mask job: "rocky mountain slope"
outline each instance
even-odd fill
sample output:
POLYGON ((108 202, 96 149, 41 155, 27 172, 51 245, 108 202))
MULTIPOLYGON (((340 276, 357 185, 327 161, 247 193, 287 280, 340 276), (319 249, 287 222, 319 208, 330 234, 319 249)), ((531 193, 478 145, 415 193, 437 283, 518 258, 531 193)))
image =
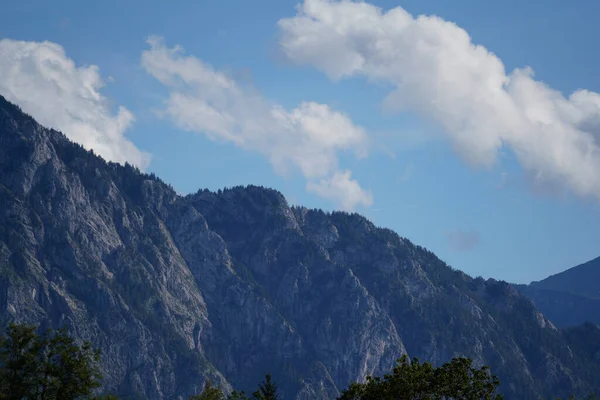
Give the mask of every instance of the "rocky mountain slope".
POLYGON ((600 325, 600 257, 588 262, 551 276, 543 280, 526 285, 516 285, 517 289, 531 299, 539 310, 553 322, 557 327, 566 327, 578 325, 587 322, 592 322, 600 325))
POLYGON ((430 252, 356 214, 332 213, 290 207, 279 192, 258 187, 233 188, 215 193, 204 190, 184 198, 154 176, 141 174, 135 168, 106 162, 69 141, 59 132, 43 128, 0 96, 0 325, 16 320, 56 327, 65 325, 79 338, 89 339, 102 348, 106 388, 131 398, 170 399, 196 393, 207 378, 227 388, 251 389, 269 370, 282 390, 284 399, 334 399, 350 381, 387 371, 402 353, 438 364, 458 355, 470 356, 478 363, 489 364, 502 381, 502 389, 508 399, 528 399, 600 390, 600 330, 595 324, 560 331, 511 285, 493 280, 474 279, 447 266, 430 252))

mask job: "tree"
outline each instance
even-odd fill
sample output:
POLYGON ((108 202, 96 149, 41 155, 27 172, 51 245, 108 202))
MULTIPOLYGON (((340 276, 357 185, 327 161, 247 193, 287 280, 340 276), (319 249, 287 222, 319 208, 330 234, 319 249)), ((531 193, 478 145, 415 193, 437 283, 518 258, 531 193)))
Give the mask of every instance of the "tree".
POLYGON ((234 390, 227 398, 227 400, 249 400, 249 399, 245 393, 244 391, 239 392, 234 390))
POLYGON ((46 400, 69 400, 91 395, 94 390, 100 386, 101 375, 97 365, 100 357, 100 350, 95 350, 89 342, 85 342, 82 346, 77 345, 74 339, 69 336, 64 328, 56 331, 48 330, 43 336, 37 335, 35 326, 10 324, 6 331, 6 335, 0 338, 0 399, 5 400, 37 399, 46 400))
POLYGON ((405 354, 398 362, 391 374, 386 374, 383 378, 375 377, 367 377, 366 383, 353 383, 342 394, 338 400, 378 400, 382 399, 409 400, 417 399, 426 400, 452 399, 457 400, 500 400, 504 398, 496 392, 499 385, 498 379, 489 373, 488 367, 474 368, 470 359, 466 358, 455 358, 437 369, 428 363, 420 364, 417 358, 409 361, 405 354))
POLYGON ((38 360, 38 355, 41 350, 41 344, 36 335, 35 327, 24 325, 11 325, 7 330, 7 335, 0 338, 0 399, 20 399, 32 395, 33 390, 37 385, 37 381, 39 377, 40 368, 38 360))
POLYGON ((205 384, 204 388, 200 395, 190 397, 190 400, 227 400, 222 390, 218 387, 214 387, 209 379, 205 384))
POLYGON ((257 400, 278 400, 277 389, 277 385, 273 382, 270 374, 267 374, 264 382, 259 385, 259 389, 253 393, 253 397, 257 400))
POLYGON ((210 381, 207 381, 203 390, 200 395, 192 396, 188 400, 250 400, 242 390, 242 392, 234 391, 226 397, 223 391, 218 387, 214 387, 210 381))
POLYGON ((468 358, 453 358, 450 362, 435 370, 435 383, 441 396, 448 399, 473 400, 485 399, 486 400, 497 400, 502 399, 501 395, 497 394, 497 389, 500 383, 497 377, 490 374, 489 367, 485 366, 477 369, 472 366, 472 360, 468 358))

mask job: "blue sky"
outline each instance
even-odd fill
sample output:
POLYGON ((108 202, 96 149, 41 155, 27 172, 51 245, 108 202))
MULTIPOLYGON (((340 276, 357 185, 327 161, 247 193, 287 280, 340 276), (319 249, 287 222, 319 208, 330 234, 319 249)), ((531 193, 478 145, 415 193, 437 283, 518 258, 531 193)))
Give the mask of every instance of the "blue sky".
POLYGON ((142 164, 183 193, 243 184, 259 184, 281 190, 292 203, 327 209, 350 208, 426 247, 454 267, 473 275, 523 282, 540 279, 600 255, 600 207, 600 170, 596 168, 596 138, 600 133, 598 55, 595 50, 600 4, 596 1, 425 1, 375 1, 362 5, 318 0, 236 1, 120 2, 40 1, 26 0, 4 5, 0 20, 0 93, 19 104, 41 122, 61 128, 70 137, 112 159, 142 164), (398 7, 413 15, 439 16, 418 21, 397 12, 393 24, 387 12, 398 7), (474 50, 448 21, 463 29, 482 50, 474 50), (512 74, 513 69, 530 66, 536 75, 512 74), (510 81, 499 95, 496 82, 506 76, 510 81), (197 111, 200 103, 212 105, 206 113, 197 111), (434 43, 428 51, 414 44, 434 43), (498 72, 499 59, 506 72, 498 72), (398 96, 383 102, 394 91, 398 96))

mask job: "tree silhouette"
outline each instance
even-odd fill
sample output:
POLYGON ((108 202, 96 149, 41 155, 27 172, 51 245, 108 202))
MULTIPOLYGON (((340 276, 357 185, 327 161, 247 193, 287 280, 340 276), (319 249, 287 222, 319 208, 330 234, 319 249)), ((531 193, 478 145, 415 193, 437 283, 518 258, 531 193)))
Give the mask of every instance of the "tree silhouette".
POLYGON ((418 359, 409 360, 405 354, 390 374, 386 374, 383 378, 375 377, 367 377, 366 383, 353 383, 342 394, 339 400, 378 400, 383 399, 406 400, 436 400, 440 399, 469 400, 500 400, 504 398, 496 392, 500 383, 496 377, 490 374, 488 367, 474 368, 470 359, 466 358, 456 358, 440 367, 435 369, 430 363, 419 363, 418 359))
POLYGON ((6 335, 0 338, 0 399, 7 400, 35 399, 50 400, 69 400, 84 396, 90 396, 94 390, 100 386, 101 375, 97 365, 100 357, 100 351, 93 348, 88 341, 79 347, 63 328, 57 331, 48 330, 43 336, 36 334, 36 326, 10 324, 6 331, 6 335))
POLYGON ((253 393, 253 397, 258 400, 278 400, 277 389, 277 385, 273 382, 270 374, 267 374, 264 382, 259 385, 259 390, 253 393))

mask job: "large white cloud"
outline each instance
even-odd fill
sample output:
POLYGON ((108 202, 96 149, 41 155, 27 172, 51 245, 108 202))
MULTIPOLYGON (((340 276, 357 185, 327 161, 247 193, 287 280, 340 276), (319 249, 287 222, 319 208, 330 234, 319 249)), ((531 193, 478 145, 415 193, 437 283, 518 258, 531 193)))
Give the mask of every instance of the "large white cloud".
POLYGON ((196 57, 184 55, 182 47, 168 48, 160 37, 151 37, 148 41, 151 47, 142 53, 142 66, 153 76, 168 88, 170 93, 165 102, 165 113, 180 128, 206 135, 210 139, 230 142, 242 148, 259 152, 268 158, 277 173, 286 174, 298 169, 308 181, 307 187, 315 192, 335 201, 346 209, 353 209, 359 205, 371 205, 371 195, 338 169, 338 153, 345 150, 352 151, 359 157, 366 155, 368 141, 364 130, 354 124, 346 115, 332 110, 329 106, 306 101, 290 111, 266 100, 253 90, 240 85, 224 73, 217 70, 196 57), (321 185, 321 178, 326 181, 339 180, 340 175, 346 178, 344 183, 324 190, 313 190, 321 185))
POLYGON ((485 48, 474 44, 466 31, 454 24, 434 16, 414 17, 400 7, 385 12, 365 2, 322 0, 306 0, 298 8, 296 17, 279 20, 280 46, 288 58, 298 64, 314 66, 335 80, 358 75, 389 84, 395 88, 386 99, 385 106, 399 111, 410 110, 435 121, 444 129, 459 154, 470 163, 476 165, 492 165, 501 146, 509 146, 531 177, 543 184, 562 184, 580 195, 600 197, 600 154, 598 144, 600 132, 600 94, 579 89, 568 97, 536 80, 530 68, 516 69, 508 75, 501 60, 485 48))
POLYGON ((17 104, 40 123, 63 132, 68 138, 94 151, 107 160, 123 163, 128 162, 143 169, 149 164, 150 156, 139 149, 125 137, 125 132, 134 120, 133 114, 123 107, 119 107, 117 114, 112 113, 104 96, 99 93, 99 89, 104 85, 96 66, 77 66, 60 45, 50 42, 33 42, 2 39, 0 43, 0 93, 9 100, 17 104))

